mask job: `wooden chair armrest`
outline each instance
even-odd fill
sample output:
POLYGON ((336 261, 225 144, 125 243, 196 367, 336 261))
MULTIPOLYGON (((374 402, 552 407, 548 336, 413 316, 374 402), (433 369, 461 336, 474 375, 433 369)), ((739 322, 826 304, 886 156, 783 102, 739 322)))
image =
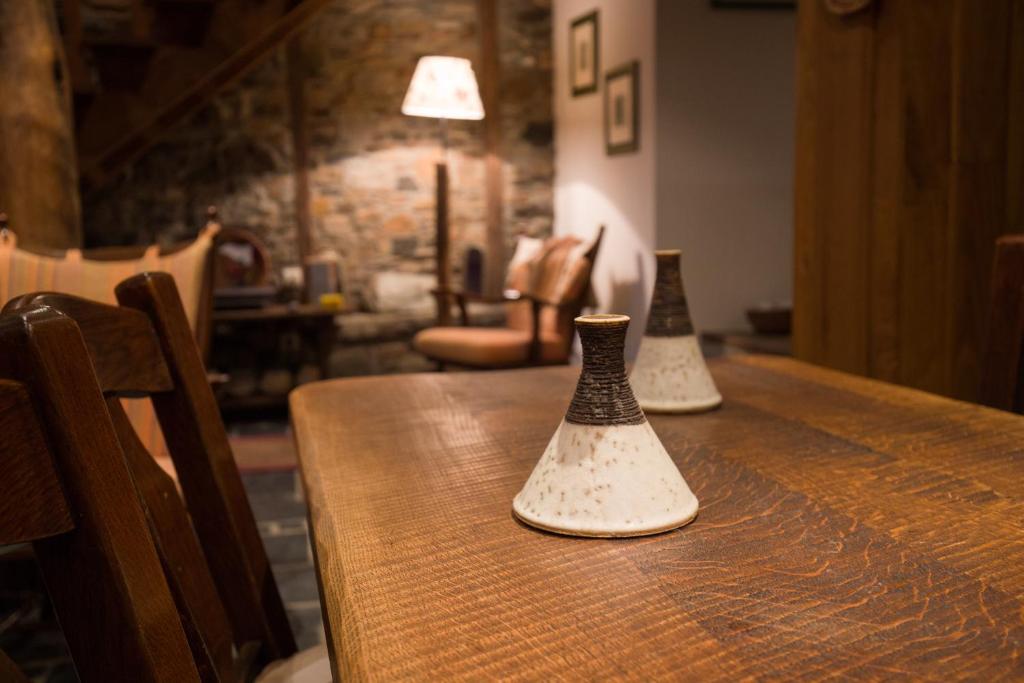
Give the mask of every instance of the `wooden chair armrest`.
POLYGON ((491 303, 506 303, 520 300, 524 295, 518 291, 510 289, 506 290, 500 295, 489 295, 481 293, 469 292, 461 290, 452 290, 432 289, 431 292, 435 297, 443 296, 457 299, 461 299, 468 302, 491 303))
POLYGON ((529 353, 529 360, 532 365, 540 364, 542 359, 542 346, 540 336, 540 315, 543 307, 552 307, 560 310, 575 311, 574 315, 578 315, 582 306, 580 299, 572 299, 561 302, 552 301, 540 296, 525 292, 520 294, 522 300, 532 302, 532 334, 529 353))
POLYGON ((449 298, 454 298, 459 309, 462 326, 469 326, 468 303, 489 303, 494 304, 514 302, 525 299, 526 295, 516 290, 507 289, 497 296, 451 289, 434 288, 430 290, 441 306, 449 298))

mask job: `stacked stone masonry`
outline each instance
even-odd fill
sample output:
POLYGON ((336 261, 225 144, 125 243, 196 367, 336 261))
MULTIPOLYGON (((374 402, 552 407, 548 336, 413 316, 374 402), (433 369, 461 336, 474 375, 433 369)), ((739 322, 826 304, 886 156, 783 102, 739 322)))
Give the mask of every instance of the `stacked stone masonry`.
MULTIPOLYGON (((419 289, 418 311, 429 305, 422 285, 433 275, 434 233, 434 165, 440 152, 437 120, 402 116, 399 107, 419 55, 442 54, 469 57, 480 73, 476 0, 336 0, 318 15, 300 38, 308 76, 305 81, 314 248, 335 250, 340 256, 346 293, 361 310, 375 310, 374 283, 379 273, 404 273, 419 289)), ((219 204, 225 222, 249 227, 268 243, 276 269, 298 261, 295 231, 293 168, 285 57, 283 49, 223 93, 190 121, 176 129, 113 182, 83 197, 87 242, 92 246, 186 239, 195 233, 207 204, 219 204)), ((550 0, 500 0, 499 7, 504 223, 509 251, 517 234, 547 235, 551 231, 553 177, 550 0)), ((452 121, 450 128, 452 259, 457 275, 466 246, 486 244, 482 123, 452 121)))

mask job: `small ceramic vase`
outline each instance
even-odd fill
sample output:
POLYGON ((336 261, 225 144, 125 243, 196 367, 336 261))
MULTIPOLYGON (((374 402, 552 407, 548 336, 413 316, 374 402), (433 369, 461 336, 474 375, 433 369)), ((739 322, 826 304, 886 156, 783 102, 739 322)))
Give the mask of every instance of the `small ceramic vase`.
POLYGON ((513 500, 514 515, 529 525, 566 535, 609 537, 649 535, 677 528, 695 519, 699 503, 651 427, 636 400, 626 376, 623 352, 629 317, 622 315, 592 315, 575 318, 583 349, 583 365, 574 396, 566 414, 521 492, 513 500))
POLYGON ((629 381, 642 409, 651 412, 686 413, 706 410, 719 406, 722 400, 705 362, 689 313, 680 272, 680 250, 663 250, 655 252, 657 265, 656 279, 646 328, 629 381))

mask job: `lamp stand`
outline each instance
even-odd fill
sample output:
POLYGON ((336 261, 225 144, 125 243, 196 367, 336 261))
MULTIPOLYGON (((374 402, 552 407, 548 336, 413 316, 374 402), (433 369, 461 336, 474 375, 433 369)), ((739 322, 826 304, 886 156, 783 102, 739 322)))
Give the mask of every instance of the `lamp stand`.
POLYGON ((436 164, 436 260, 437 288, 440 293, 436 298, 437 304, 437 319, 439 327, 451 325, 451 302, 448 294, 450 287, 449 246, 448 203, 449 194, 448 187, 448 168, 447 164, 448 150, 447 120, 442 118, 440 122, 443 152, 441 161, 436 164))

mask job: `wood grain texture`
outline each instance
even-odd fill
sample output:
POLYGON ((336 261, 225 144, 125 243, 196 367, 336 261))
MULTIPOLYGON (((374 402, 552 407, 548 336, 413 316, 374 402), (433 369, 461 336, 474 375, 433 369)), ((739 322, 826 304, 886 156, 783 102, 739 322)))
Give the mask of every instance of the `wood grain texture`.
POLYGON ((716 412, 684 417, 652 415, 650 421, 702 504, 699 519, 681 531, 635 540, 567 539, 530 530, 514 521, 509 507, 568 406, 579 370, 569 368, 340 380, 309 385, 292 393, 292 407, 335 674, 339 680, 452 679, 570 679, 811 680, 841 677, 998 680, 1024 677, 1020 644, 1024 634, 1024 476, 1024 418, 779 358, 749 356, 712 361, 710 368, 727 402, 716 412))
POLYGON ((48 306, 76 321, 83 336, 101 387, 105 394, 130 397, 147 395, 154 392, 170 391, 174 387, 167 366, 163 361, 160 345, 152 325, 146 315, 138 311, 103 304, 71 295, 54 293, 36 293, 14 298, 4 307, 4 311, 28 310, 34 306, 48 306))
POLYGON ((799 2, 795 200, 794 352, 799 359, 969 400, 976 399, 985 330, 985 308, 994 242, 999 235, 1021 230, 1019 204, 1024 138, 1020 133, 1020 75, 1024 70, 1024 33, 1020 32, 1021 0, 936 0, 927 3, 878 2, 850 16, 835 16, 820 2, 799 2))
POLYGON ((154 543, 201 678, 205 680, 231 681, 234 676, 235 664, 232 653, 232 635, 227 616, 185 506, 173 480, 155 461, 137 435, 119 400, 109 396, 106 404, 139 496, 154 543))
POLYGON ((236 646, 240 649, 253 641, 261 644, 256 662, 259 666, 294 654, 297 646, 228 442, 227 435, 172 277, 165 273, 144 273, 123 281, 114 290, 123 308, 139 310, 149 318, 159 340, 161 355, 170 372, 175 391, 155 393, 151 397, 176 470, 192 521, 229 619, 236 646))
POLYGON ((74 526, 53 461, 26 388, 20 383, 0 379, 0 470, 2 474, 0 488, 0 545, 14 544, 70 531, 74 526))
POLYGON ((48 442, 75 525, 70 532, 33 541, 33 549, 81 681, 162 681, 178 683, 200 680, 183 630, 175 618, 176 611, 129 472, 89 360, 86 345, 74 321, 46 306, 0 315, 0 377, 24 383, 30 393, 48 442))
POLYGON ((81 246, 82 234, 74 133, 71 113, 68 71, 64 59, 53 3, 18 0, 0 0, 0 25, 4 33, 0 45, 0 79, 3 83, 3 105, 0 110, 0 209, 9 213, 12 226, 19 230, 20 245, 27 247, 71 248, 81 246))

